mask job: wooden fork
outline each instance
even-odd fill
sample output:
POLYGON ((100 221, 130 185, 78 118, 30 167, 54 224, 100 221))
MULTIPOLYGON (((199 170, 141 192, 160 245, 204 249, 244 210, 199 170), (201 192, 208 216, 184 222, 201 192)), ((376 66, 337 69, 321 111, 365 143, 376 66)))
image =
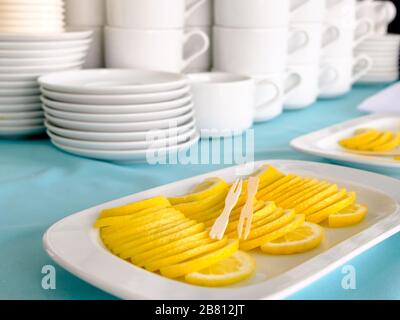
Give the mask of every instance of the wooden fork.
POLYGON ((239 221, 238 228, 238 238, 242 240, 243 232, 243 228, 246 221, 246 226, 245 233, 243 239, 246 240, 250 234, 254 208, 254 203, 255 197, 257 193, 259 185, 259 177, 250 177, 248 181, 247 190, 247 201, 242 209, 239 221))
POLYGON ((213 239, 223 240, 223 238, 229 222, 230 215, 237 203, 241 194, 243 182, 242 179, 238 179, 232 186, 225 200, 225 206, 223 211, 217 219, 212 227, 209 235, 213 239))

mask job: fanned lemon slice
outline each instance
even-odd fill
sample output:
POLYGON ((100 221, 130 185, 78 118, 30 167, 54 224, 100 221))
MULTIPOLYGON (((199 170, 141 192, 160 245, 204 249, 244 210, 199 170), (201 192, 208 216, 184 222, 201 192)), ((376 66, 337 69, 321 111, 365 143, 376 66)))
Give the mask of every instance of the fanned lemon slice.
POLYGON ((223 191, 228 188, 228 184, 223 180, 214 176, 213 178, 207 179, 193 189, 191 194, 185 195, 180 197, 170 198, 169 200, 171 204, 175 205, 187 202, 199 201, 211 196, 219 193, 223 191))
POLYGON ((355 204, 335 214, 331 214, 329 217, 329 227, 337 228, 349 226, 354 225, 361 222, 364 218, 368 212, 368 209, 365 205, 355 204))
POLYGON ((196 272, 187 274, 185 277, 186 282, 196 285, 211 287, 220 287, 234 284, 243 281, 253 275, 256 269, 256 265, 255 261, 251 256, 244 252, 238 251, 231 256, 209 267, 196 272))
POLYGON ((266 243, 260 247, 264 253, 274 255, 287 255, 307 252, 319 246, 323 238, 323 228, 316 224, 308 222, 307 221, 304 225, 298 228, 282 237, 270 242, 266 243))
POLYGON ((171 278, 178 278, 186 275, 190 273, 198 271, 209 267, 231 256, 238 251, 239 244, 238 241, 229 241, 224 247, 220 249, 197 258, 178 264, 166 267, 160 269, 161 275, 171 278))

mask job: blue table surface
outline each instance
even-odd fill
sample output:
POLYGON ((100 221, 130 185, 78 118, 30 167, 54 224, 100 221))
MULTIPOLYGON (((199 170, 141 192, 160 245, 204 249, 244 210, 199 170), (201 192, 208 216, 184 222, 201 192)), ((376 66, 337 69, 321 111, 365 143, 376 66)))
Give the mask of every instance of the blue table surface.
MULTIPOLYGON (((115 299, 112 296, 82 281, 57 265, 56 290, 44 290, 41 285, 43 275, 41 272, 44 265, 55 265, 42 248, 42 236, 48 227, 60 219, 73 213, 107 201, 175 181, 222 168, 222 165, 164 165, 156 166, 144 165, 124 166, 76 157, 62 152, 53 147, 46 138, 26 140, 0 140, 0 299, 115 299)), ((348 95, 340 99, 320 101, 307 109, 295 112, 288 112, 273 121, 255 126, 255 160, 276 159, 293 159, 326 162, 330 161, 296 152, 289 147, 290 140, 298 136, 363 115, 355 107, 365 98, 384 88, 384 85, 383 86, 357 87, 348 95)), ((399 233, 349 262, 356 270, 356 290, 344 290, 341 285, 344 275, 341 267, 289 298, 291 299, 400 299, 400 235, 399 233)), ((370 170, 400 179, 400 171, 375 168, 370 170)))

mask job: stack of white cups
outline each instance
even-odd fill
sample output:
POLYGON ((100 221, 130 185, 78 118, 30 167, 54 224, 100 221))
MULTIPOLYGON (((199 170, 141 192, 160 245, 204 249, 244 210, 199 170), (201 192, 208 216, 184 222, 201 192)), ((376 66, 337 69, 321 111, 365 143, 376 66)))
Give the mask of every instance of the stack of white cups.
POLYGON ((187 68, 199 57, 209 49, 210 42, 207 34, 197 29, 185 33, 185 22, 187 18, 193 15, 195 11, 199 9, 204 0, 197 0, 188 8, 184 0, 107 0, 107 25, 105 29, 106 64, 107 68, 135 68, 175 72, 181 72, 187 68), (188 57, 184 58, 184 47, 190 43, 199 49, 188 57))
POLYGON ((325 23, 326 7, 325 1, 319 0, 310 0, 292 15, 290 22, 291 28, 295 29, 306 30, 309 38, 309 45, 305 49, 294 54, 289 57, 288 65, 288 69, 300 75, 303 81, 288 97, 285 102, 285 110, 300 109, 310 106, 317 100, 321 89, 321 77, 326 74, 326 70, 321 68, 320 63, 320 59, 323 48, 338 40, 339 32, 337 27, 331 24, 325 23))
POLYGON ((100 68, 104 67, 104 39, 105 11, 105 0, 64 0, 66 8, 66 19, 67 29, 71 31, 80 31, 89 30, 93 32, 92 41, 90 49, 83 68, 100 68))
POLYGON ((327 7, 326 22, 336 26, 339 33, 338 40, 330 44, 324 48, 322 58, 322 66, 329 69, 329 73, 323 77, 322 88, 320 94, 320 98, 330 98, 342 96, 350 91, 353 85, 357 80, 368 72, 372 66, 372 59, 364 54, 354 56, 354 50, 356 46, 362 42, 372 34, 374 25, 373 22, 367 19, 357 19, 356 16, 357 11, 362 3, 358 4, 356 0, 327 0, 327 7))
POLYGON ((213 50, 214 70, 247 75, 259 81, 270 83, 270 90, 265 90, 257 97, 257 101, 265 101, 266 95, 270 97, 270 104, 262 104, 263 107, 256 110, 255 122, 262 122, 274 118, 282 113, 285 99, 302 81, 301 77, 295 73, 288 72, 287 68, 288 58, 301 53, 309 46, 309 36, 306 30, 289 27, 290 16, 294 14, 307 5, 309 1, 271 0, 248 1, 236 0, 215 0, 214 48, 213 50))
MULTIPOLYGON (((187 67, 184 71, 186 73, 190 73, 205 72, 210 70, 212 66, 212 60, 211 47, 212 43, 211 39, 212 35, 213 17, 213 4, 214 0, 204 0, 200 1, 196 0, 186 0, 186 3, 189 13, 185 22, 185 32, 188 33, 196 30, 200 30, 206 34, 210 40, 210 48, 191 63, 187 67)), ((184 49, 184 57, 186 58, 191 56, 199 50, 199 42, 194 41, 187 44, 184 49)))

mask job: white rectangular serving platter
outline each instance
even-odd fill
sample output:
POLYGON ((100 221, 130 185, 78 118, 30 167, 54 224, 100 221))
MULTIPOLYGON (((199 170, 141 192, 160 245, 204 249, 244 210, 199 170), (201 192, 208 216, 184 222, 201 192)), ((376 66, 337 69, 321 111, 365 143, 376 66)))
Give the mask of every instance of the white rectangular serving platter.
POLYGON ((400 169, 400 161, 394 159, 396 153, 400 155, 400 150, 395 152, 394 154, 388 153, 384 156, 376 156, 348 151, 343 148, 337 143, 342 139, 353 135, 355 130, 362 128, 373 128, 381 130, 387 130, 400 132, 400 115, 388 114, 376 114, 359 118, 329 127, 297 138, 291 141, 291 147, 300 152, 340 161, 350 162, 374 166, 394 168, 400 169))
POLYGON ((282 160, 266 160, 254 164, 254 170, 266 163, 274 166, 286 173, 290 172, 334 182, 358 193, 358 202, 369 206, 369 213, 363 222, 353 227, 338 229, 326 229, 326 236, 320 247, 307 253, 290 256, 270 256, 257 252, 252 253, 257 262, 257 273, 248 280, 233 286, 222 288, 208 288, 190 285, 182 282, 168 279, 141 269, 109 253, 102 244, 97 230, 92 227, 101 210, 160 195, 170 196, 183 194, 208 177, 217 176, 232 182, 241 167, 232 167, 145 191, 86 210, 70 216, 60 221, 47 230, 43 238, 44 248, 54 261, 78 277, 107 292, 124 299, 212 300, 274 299, 285 298, 332 271, 349 260, 400 231, 400 181, 395 179, 372 173, 339 166, 309 162, 282 160))

